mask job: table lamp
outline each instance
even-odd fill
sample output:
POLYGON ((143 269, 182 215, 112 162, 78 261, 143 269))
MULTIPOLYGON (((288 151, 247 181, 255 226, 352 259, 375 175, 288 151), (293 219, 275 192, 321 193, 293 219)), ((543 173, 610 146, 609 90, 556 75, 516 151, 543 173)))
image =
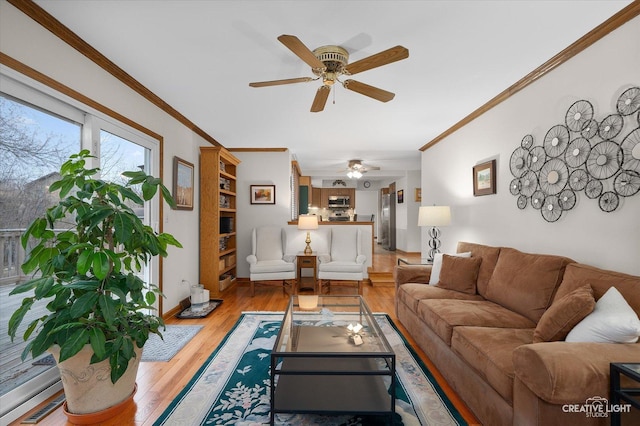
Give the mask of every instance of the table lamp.
POLYGON ((418 226, 422 227, 427 226, 431 227, 428 232, 430 238, 429 243, 428 260, 433 261, 435 254, 440 252, 439 248, 441 244, 439 238, 441 233, 437 226, 446 226, 450 224, 451 221, 450 206, 434 206, 421 206, 419 209, 418 226))
POLYGON ((318 229, 318 223, 317 216, 313 215, 300 215, 298 218, 298 229, 307 231, 306 238, 305 243, 306 241, 306 247, 303 254, 308 255, 312 254, 312 250, 310 246, 311 241, 310 236, 310 230, 318 229))

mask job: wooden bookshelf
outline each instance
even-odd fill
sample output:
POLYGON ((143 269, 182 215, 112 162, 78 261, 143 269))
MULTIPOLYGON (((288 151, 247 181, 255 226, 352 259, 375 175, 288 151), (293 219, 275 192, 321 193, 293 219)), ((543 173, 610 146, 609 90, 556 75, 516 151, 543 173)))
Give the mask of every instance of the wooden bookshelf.
POLYGON ((225 290, 237 283, 237 251, 236 232, 237 228, 236 211, 236 168, 240 161, 228 151, 221 147, 200 147, 200 275, 199 282, 205 286, 210 292, 210 297, 214 298, 220 297, 225 290))

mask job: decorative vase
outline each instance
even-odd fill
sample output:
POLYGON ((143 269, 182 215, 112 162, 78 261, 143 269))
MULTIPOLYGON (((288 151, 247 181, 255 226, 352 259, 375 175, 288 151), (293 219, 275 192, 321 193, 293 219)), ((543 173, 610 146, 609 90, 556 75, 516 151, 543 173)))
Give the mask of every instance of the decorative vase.
POLYGON ((59 363, 60 348, 57 344, 48 349, 53 355, 58 365, 66 399, 65 410, 73 416, 68 416, 71 422, 77 424, 83 424, 81 417, 86 414, 93 414, 100 413, 102 420, 114 416, 122 411, 122 406, 132 400, 136 387, 135 382, 143 348, 134 347, 136 356, 129 361, 129 365, 125 373, 115 384, 111 382, 110 374, 111 370, 108 359, 95 364, 90 364, 93 351, 90 345, 85 345, 79 353, 63 362, 59 363), (117 410, 108 410, 115 406, 119 406, 117 410))

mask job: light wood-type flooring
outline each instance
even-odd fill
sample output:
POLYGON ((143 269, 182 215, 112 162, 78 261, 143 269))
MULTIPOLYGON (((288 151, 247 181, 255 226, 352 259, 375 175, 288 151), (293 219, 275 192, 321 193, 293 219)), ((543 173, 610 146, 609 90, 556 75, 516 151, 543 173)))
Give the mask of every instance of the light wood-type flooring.
MULTIPOLYGON (((134 398, 135 403, 115 418, 100 424, 106 426, 139 425, 152 425, 169 404, 188 382, 235 323, 243 311, 284 311, 290 296, 280 287, 257 284, 255 297, 250 296, 248 283, 240 283, 236 287, 229 290, 224 296, 222 305, 206 318, 189 320, 171 318, 166 320, 166 324, 200 324, 205 327, 169 362, 141 362, 137 379, 138 390, 134 398)), ((418 347, 397 319, 395 315, 393 287, 364 285, 363 295, 372 312, 387 312, 422 359, 436 377, 442 387, 469 424, 478 424, 477 420, 470 411, 450 388, 426 356, 418 347)), ((391 272, 396 264, 398 257, 419 261, 420 255, 416 253, 389 252, 377 246, 374 255, 374 267, 376 271, 391 272)), ((43 426, 72 424, 67 422, 61 407, 54 411, 37 424, 43 426)), ((330 294, 354 294, 355 288, 332 286, 330 294)), ((20 424, 19 420, 13 424, 20 424)))

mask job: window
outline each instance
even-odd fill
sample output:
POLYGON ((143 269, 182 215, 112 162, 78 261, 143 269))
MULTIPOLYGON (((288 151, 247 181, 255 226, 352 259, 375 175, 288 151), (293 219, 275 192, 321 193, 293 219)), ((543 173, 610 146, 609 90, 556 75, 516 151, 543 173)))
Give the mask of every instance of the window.
MULTIPOLYGON (((0 97, 0 302, 1 308, 0 323, 0 422, 10 421, 30 409, 37 401, 28 401, 37 394, 46 397, 59 389, 59 375, 49 357, 43 356, 22 362, 20 356, 26 343, 22 341, 22 331, 18 332, 12 344, 7 334, 9 317, 20 304, 22 295, 8 296, 11 289, 28 278, 21 273, 20 266, 26 255, 20 244, 20 236, 33 219, 40 216, 56 201, 48 190, 48 186, 57 179, 60 165, 80 149, 89 149, 96 158, 93 167, 101 167, 101 178, 107 180, 122 180, 121 172, 140 168, 150 174, 159 175, 159 141, 128 127, 61 95, 26 78, 25 76, 0 74, 1 90, 0 97)), ((145 223, 157 229, 159 215, 156 201, 137 209, 145 223)), ((153 261, 143 273, 146 282, 158 282, 159 266, 153 261)), ((31 319, 37 318, 39 312, 31 310, 31 319)), ((26 318, 21 327, 26 328, 31 320, 26 318)), ((45 311, 46 301, 40 308, 45 311)))

